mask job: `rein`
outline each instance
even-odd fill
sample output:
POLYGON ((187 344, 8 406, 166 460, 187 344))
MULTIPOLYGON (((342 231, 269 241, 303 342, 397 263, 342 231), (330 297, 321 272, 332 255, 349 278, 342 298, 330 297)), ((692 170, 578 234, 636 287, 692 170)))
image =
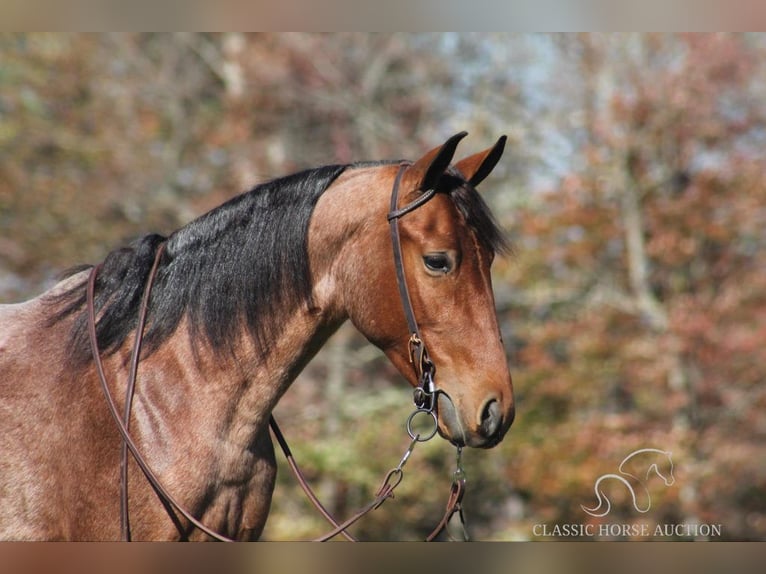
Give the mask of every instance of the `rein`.
MULTIPOLYGON (((428 202, 436 193, 435 189, 425 190, 419 198, 397 210, 400 182, 408 164, 402 162, 397 173, 391 195, 391 208, 388 216, 398 288, 410 334, 408 342, 409 355, 417 376, 418 384, 414 391, 415 411, 407 418, 406 429, 411 440, 398 464, 387 473, 373 500, 344 522, 339 523, 317 498, 299 467, 274 417, 270 417, 270 427, 301 487, 309 499, 334 528, 314 541, 327 541, 340 534, 350 541, 357 540, 346 531, 350 526, 394 496, 394 490, 402 481, 404 467, 417 443, 427 441, 434 437, 438 428, 436 410, 439 391, 434 384, 435 367, 429 356, 418 327, 406 282, 398 223, 400 218, 428 202), (420 414, 429 417, 433 428, 423 435, 414 431, 413 422, 420 414)), ((86 293, 87 321, 88 335, 96 369, 109 409, 122 438, 120 474, 121 539, 131 541, 128 502, 128 466, 127 455, 129 451, 160 500, 183 540, 188 540, 187 530, 176 513, 180 514, 195 527, 215 540, 229 542, 235 541, 203 525, 172 496, 149 466, 130 435, 129 422, 151 290, 165 247, 163 242, 158 249, 143 292, 130 363, 123 416, 121 416, 110 392, 98 346, 96 326, 95 291, 96 280, 102 264, 93 267, 89 275, 86 293)), ((462 508, 462 499, 465 492, 466 477, 462 465, 462 447, 457 447, 456 467, 445 512, 435 529, 426 537, 425 541, 432 541, 446 528, 454 515, 458 514, 462 540, 468 540, 462 508)))
MULTIPOLYGON (((142 471, 159 498, 182 537, 186 539, 186 533, 173 509, 175 509, 200 530, 219 541, 232 541, 209 529, 197 520, 167 491, 139 451, 129 432, 128 425, 128 416, 124 421, 120 416, 116 405, 109 389, 98 347, 94 298, 96 277, 101 265, 92 268, 89 277, 86 298, 88 317, 88 332, 97 372, 112 416, 123 439, 124 444, 131 453, 142 471)), ((126 397, 126 410, 132 398, 135 382, 151 288, 164 248, 163 243, 158 249, 144 292, 139 313, 139 323, 136 328, 136 336, 131 361, 126 397)), ((124 458, 121 462, 121 534, 124 540, 130 541, 127 499, 127 465, 124 458)))

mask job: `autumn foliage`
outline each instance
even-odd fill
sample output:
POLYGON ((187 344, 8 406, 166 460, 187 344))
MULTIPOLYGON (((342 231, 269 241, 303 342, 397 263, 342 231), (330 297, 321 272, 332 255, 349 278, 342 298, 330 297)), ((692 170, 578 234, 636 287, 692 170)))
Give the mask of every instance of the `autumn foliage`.
MULTIPOLYGON (((536 524, 721 524, 722 539, 766 539, 766 169, 766 37, 759 35, 316 35, 162 34, 158 35, 0 35, 0 301, 9 302, 36 295, 70 264, 96 260, 138 234, 170 231, 254 183, 307 166, 370 159, 414 157, 452 133, 466 128, 475 151, 509 133, 508 153, 482 191, 512 239, 514 254, 494 264, 495 293, 517 397, 517 419, 505 441, 497 449, 464 453, 469 482, 464 506, 472 535, 478 539, 537 539, 536 524), (650 479, 651 511, 638 514, 625 491, 609 490, 613 511, 599 520, 582 512, 594 498, 594 482, 633 451, 651 447, 673 452, 675 484, 650 479)), ((299 460, 333 510, 346 515, 367 502, 408 444, 403 424, 411 409, 409 390, 387 361, 349 327, 340 330, 289 391, 277 412, 299 460)), ((375 539, 418 539, 442 516, 454 463, 454 450, 441 440, 417 446, 395 497, 354 530, 359 536, 375 539)), ((325 529, 283 467, 266 539, 303 539, 325 529)), ((668 539, 695 538, 675 532, 668 539)))

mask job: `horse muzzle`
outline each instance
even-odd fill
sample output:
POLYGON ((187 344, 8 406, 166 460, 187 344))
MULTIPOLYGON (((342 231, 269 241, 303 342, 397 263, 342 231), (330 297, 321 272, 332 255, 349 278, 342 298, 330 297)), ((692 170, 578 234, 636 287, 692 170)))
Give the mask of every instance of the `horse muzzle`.
POLYGON ((491 396, 484 401, 475 416, 468 417, 461 417, 455 402, 447 393, 440 391, 437 399, 438 429, 440 436, 457 446, 467 446, 475 448, 492 448, 501 442, 513 421, 515 411, 513 406, 505 410, 499 398, 491 396), (471 422, 466 422, 466 418, 471 422))

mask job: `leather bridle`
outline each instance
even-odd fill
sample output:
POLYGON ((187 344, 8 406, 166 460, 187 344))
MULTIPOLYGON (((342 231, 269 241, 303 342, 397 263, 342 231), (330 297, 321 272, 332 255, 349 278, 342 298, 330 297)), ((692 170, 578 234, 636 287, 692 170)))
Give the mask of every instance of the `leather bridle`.
MULTIPOLYGON (((339 523, 320 502, 312 490, 294 458, 281 430, 273 416, 270 419, 270 427, 300 485, 313 504, 335 528, 316 540, 324 541, 341 534, 351 541, 355 540, 345 529, 389 499, 403 477, 403 468, 417 443, 430 440, 437 433, 438 423, 436 412, 438 391, 434 383, 435 367, 430 358, 417 324, 406 281, 398 223, 400 218, 430 201, 437 194, 435 189, 424 190, 416 200, 398 209, 399 185, 409 163, 400 163, 392 189, 390 209, 388 216, 398 288, 409 332, 408 349, 418 383, 414 391, 415 410, 407 420, 406 428, 411 440, 398 465, 388 472, 374 499, 345 522, 339 523), (430 416, 433 426, 428 433, 418 433, 413 428, 413 419, 422 414, 430 416)), ((89 275, 86 292, 87 323, 88 335, 97 373, 110 411, 122 438, 120 477, 121 538, 126 541, 131 540, 128 503, 127 452, 131 453, 183 539, 188 539, 187 531, 176 513, 180 514, 195 527, 214 539, 229 542, 234 541, 206 527, 180 504, 163 485, 140 452, 129 431, 129 421, 151 291, 166 246, 164 242, 158 247, 152 267, 147 278, 140 306, 131 358, 125 399, 124 414, 120 415, 108 385, 98 345, 96 325, 95 290, 96 280, 102 264, 93 267, 89 275)), ((426 537, 427 541, 434 540, 447 526, 453 516, 458 514, 462 539, 468 540, 462 508, 466 480, 461 461, 461 447, 457 447, 457 461, 445 513, 435 529, 426 537)))
POLYGON ((429 413, 434 413, 436 406, 436 391, 434 383, 435 367, 429 356, 427 349, 420 332, 413 308, 406 279, 399 229, 399 220, 405 215, 415 210, 430 201, 436 194, 436 189, 424 190, 416 200, 398 209, 399 190, 402 177, 407 168, 407 164, 400 164, 392 189, 388 219, 393 250, 394 264, 400 298, 409 332, 408 348, 410 361, 415 369, 418 383, 414 393, 414 402, 418 408, 429 413))

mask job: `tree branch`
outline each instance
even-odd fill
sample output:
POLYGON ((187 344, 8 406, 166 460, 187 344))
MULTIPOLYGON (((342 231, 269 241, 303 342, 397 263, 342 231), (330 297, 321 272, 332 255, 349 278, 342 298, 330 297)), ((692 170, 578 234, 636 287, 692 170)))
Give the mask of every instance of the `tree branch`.
POLYGON ((646 250, 644 238, 645 233, 637 183, 633 177, 629 164, 620 167, 624 176, 620 199, 621 216, 623 221, 627 253, 628 271, 630 286, 640 312, 650 323, 653 329, 661 332, 667 330, 668 324, 668 318, 664 308, 651 291, 649 276, 649 258, 646 250))

